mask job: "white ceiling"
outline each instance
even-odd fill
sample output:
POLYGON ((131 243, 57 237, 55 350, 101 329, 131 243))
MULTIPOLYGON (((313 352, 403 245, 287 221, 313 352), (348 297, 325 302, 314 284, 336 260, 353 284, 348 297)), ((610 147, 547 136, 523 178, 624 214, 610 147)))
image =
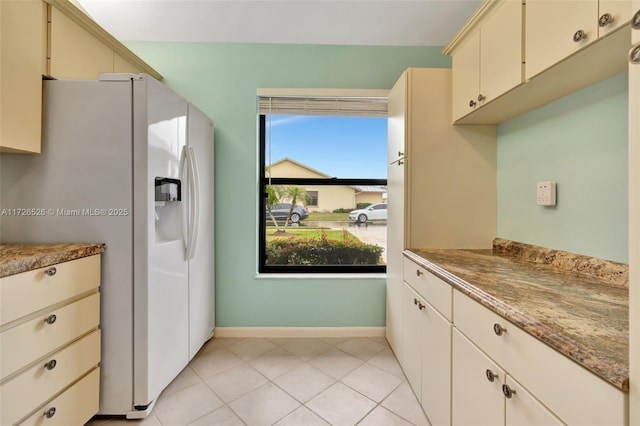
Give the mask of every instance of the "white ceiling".
POLYGON ((323 44, 398 46, 437 46, 446 45, 480 4, 481 0, 201 0, 72 0, 83 8, 99 24, 118 39, 125 41, 167 41, 323 44))

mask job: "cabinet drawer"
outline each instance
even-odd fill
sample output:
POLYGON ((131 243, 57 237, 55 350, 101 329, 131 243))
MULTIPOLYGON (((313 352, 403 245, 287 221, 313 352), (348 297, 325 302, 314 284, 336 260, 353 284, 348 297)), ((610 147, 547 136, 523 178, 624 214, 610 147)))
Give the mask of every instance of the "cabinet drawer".
POLYGON ((0 335, 0 352, 1 356, 0 369, 0 380, 14 372, 82 335, 98 327, 99 321, 99 292, 78 301, 55 310, 48 312, 20 325, 4 331, 0 335), (55 322, 50 324, 45 321, 49 318, 53 319, 55 314, 55 322))
POLYGON ((100 254, 45 267, 0 279, 0 300, 2 300, 2 309, 0 313, 0 325, 2 325, 92 289, 99 287, 100 283, 100 254), (55 275, 50 276, 45 272, 55 267, 55 275))
POLYGON ((422 297, 444 316, 447 320, 451 321, 452 317, 452 287, 448 284, 411 260, 403 257, 403 268, 404 280, 414 288, 418 293, 422 297))
POLYGON ((547 407, 564 422, 568 424, 610 425, 625 423, 625 411, 628 395, 617 389, 581 366, 460 292, 455 290, 453 306, 455 313, 455 326, 460 331, 506 371, 520 382, 547 407), (506 330, 502 335, 497 335, 494 330, 494 324, 498 324, 506 330))
POLYGON ((97 368, 90 373, 66 391, 39 409, 30 417, 25 420, 21 425, 37 425, 56 426, 83 425, 98 411, 99 403, 99 385, 100 369, 97 368), (45 414, 53 412, 52 416, 47 418, 45 414))
POLYGON ((97 330, 90 334, 46 358, 41 362, 36 364, 18 376, 0 386, 1 411, 0 424, 13 424, 28 414, 36 407, 48 400, 84 374, 97 366, 100 360, 100 331, 97 330), (48 362, 50 369, 44 366, 48 362))

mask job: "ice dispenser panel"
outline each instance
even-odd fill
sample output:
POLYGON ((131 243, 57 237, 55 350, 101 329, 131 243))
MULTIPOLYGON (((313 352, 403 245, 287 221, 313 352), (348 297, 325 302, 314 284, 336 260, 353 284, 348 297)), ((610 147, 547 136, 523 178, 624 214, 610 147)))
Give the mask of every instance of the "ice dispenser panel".
POLYGON ((181 201, 181 181, 177 179, 162 177, 155 177, 155 202, 176 201, 181 201))

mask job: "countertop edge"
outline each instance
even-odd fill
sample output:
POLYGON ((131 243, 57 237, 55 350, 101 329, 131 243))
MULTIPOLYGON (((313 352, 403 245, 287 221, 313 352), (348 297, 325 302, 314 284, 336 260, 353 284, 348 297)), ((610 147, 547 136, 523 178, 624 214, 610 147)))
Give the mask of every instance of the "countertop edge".
MULTIPOLYGON (((0 278, 3 278, 41 268, 90 256, 104 253, 106 246, 102 243, 70 243, 68 244, 4 244, 0 245, 0 249, 5 249, 9 247, 15 247, 22 246, 25 250, 25 254, 13 259, 0 261, 0 278), (31 249, 33 253, 27 255, 27 249, 31 249), (47 252, 41 249, 47 247, 47 252)), ((5 256, 4 250, 0 250, 0 255, 5 256)))
POLYGON ((629 392, 629 367, 601 355, 595 351, 587 348, 559 332, 519 311, 497 298, 477 288, 473 285, 409 250, 404 250, 403 255, 418 264, 445 281, 455 289, 470 297, 488 309, 504 318, 529 334, 575 362, 623 392, 629 392), (603 369, 602 364, 611 366, 603 369))

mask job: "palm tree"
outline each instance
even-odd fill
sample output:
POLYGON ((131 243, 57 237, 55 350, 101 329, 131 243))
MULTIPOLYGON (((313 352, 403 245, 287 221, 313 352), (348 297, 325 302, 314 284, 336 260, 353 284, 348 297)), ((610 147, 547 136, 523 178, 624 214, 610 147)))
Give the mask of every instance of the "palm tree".
POLYGON ((300 187, 290 186, 286 187, 282 187, 282 193, 280 194, 280 198, 286 198, 290 200, 291 206, 286 220, 284 226, 283 231, 286 232, 287 225, 289 222, 294 208, 299 198, 303 204, 307 204, 311 201, 311 197, 305 189, 300 187))
POLYGON ((274 205, 279 204, 281 196, 280 196, 282 192, 282 188, 277 186, 267 185, 265 189, 266 195, 265 203, 267 211, 273 223, 276 228, 276 232, 281 232, 277 221, 273 215, 271 210, 274 205))

